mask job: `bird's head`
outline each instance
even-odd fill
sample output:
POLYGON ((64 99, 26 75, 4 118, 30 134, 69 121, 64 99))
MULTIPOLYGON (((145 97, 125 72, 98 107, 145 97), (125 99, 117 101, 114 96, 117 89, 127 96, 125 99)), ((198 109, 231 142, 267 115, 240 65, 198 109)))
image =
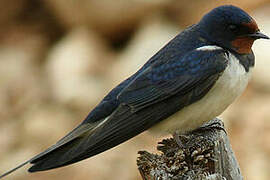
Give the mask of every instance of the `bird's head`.
POLYGON ((265 39, 269 39, 269 37, 261 33, 254 19, 241 9, 237 7, 230 5, 224 5, 226 6, 221 6, 214 9, 204 16, 198 24, 198 26, 204 37, 216 44, 225 48, 233 51, 240 54, 246 54, 251 53, 251 48, 255 40, 261 38, 265 39))

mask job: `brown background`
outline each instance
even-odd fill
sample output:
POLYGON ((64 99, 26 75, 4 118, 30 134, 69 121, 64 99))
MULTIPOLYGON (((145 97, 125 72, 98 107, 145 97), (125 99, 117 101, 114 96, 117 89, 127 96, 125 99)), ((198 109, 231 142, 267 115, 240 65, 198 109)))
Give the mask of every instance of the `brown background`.
MULTIPOLYGON (((197 22, 204 13, 221 4, 232 4, 237 5, 249 12, 257 21, 262 31, 270 36, 270 0, 241 0, 235 1, 197 0, 81 0, 0 0, 0 173, 6 171, 50 146, 83 120, 88 113, 102 98, 108 91, 129 75, 136 71, 147 59, 178 33, 187 26, 197 22)), ((253 78, 243 96, 228 109, 223 115, 231 142, 246 180, 270 180, 270 57, 269 53, 270 41, 262 40, 255 43, 253 49, 256 55, 256 68, 253 74, 253 78)), ((25 167, 17 171, 6 179, 18 180, 73 179, 79 180, 86 179, 102 180, 106 179, 115 180, 135 180, 140 179, 136 166, 137 151, 144 149, 155 153, 155 144, 160 138, 151 136, 146 132, 115 148, 92 158, 67 167, 40 173, 28 174, 25 167)))

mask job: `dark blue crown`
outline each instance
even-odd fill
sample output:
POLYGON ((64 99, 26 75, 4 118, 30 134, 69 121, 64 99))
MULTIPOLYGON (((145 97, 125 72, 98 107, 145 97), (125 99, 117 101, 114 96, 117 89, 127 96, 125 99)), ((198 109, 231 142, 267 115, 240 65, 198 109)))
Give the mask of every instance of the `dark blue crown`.
POLYGON ((203 24, 206 23, 208 24, 209 22, 213 23, 218 22, 223 22, 225 26, 225 24, 236 24, 245 23, 249 23, 253 20, 246 12, 239 8, 231 5, 223 5, 225 6, 220 6, 214 9, 205 15, 200 22, 201 23, 203 24))

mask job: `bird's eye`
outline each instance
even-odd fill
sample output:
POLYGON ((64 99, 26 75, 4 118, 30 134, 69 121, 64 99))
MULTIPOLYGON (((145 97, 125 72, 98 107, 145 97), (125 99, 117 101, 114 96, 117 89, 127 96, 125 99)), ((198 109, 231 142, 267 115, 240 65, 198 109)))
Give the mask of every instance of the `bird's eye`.
POLYGON ((228 29, 232 32, 237 32, 238 28, 236 25, 232 24, 231 23, 228 27, 228 29))

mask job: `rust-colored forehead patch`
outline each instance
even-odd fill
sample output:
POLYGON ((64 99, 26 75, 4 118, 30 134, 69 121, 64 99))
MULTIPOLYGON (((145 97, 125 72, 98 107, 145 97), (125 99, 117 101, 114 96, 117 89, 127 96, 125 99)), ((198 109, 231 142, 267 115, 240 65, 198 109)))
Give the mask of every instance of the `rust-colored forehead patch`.
POLYGON ((240 54, 247 54, 251 53, 251 48, 253 44, 254 40, 253 38, 247 37, 239 37, 232 41, 232 43, 231 43, 235 50, 240 54))
POLYGON ((248 23, 243 23, 243 25, 247 27, 250 31, 251 32, 255 32, 259 31, 258 25, 257 24, 253 18, 252 21, 248 23))
MULTIPOLYGON (((232 41, 231 44, 238 53, 242 54, 246 54, 251 53, 251 49, 253 44, 255 40, 254 38, 241 36, 232 41)), ((257 24, 253 18, 249 23, 243 23, 243 25, 247 27, 250 33, 254 33, 259 31, 258 25, 257 24)))

